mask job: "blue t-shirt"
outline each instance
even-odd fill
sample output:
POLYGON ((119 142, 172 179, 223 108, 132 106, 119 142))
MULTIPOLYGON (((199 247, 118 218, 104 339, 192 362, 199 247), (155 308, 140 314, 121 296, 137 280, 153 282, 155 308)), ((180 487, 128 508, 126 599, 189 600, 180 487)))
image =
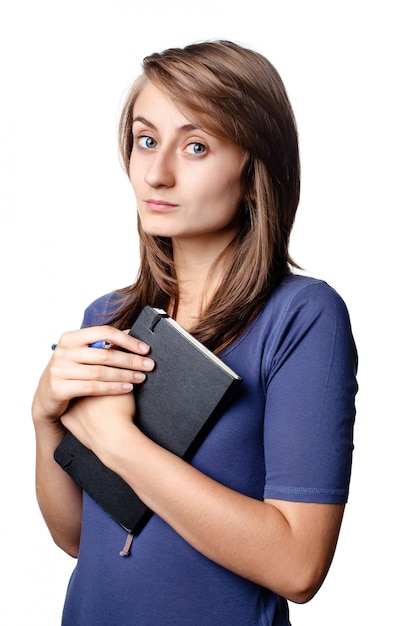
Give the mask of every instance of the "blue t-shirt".
MULTIPOLYGON (((351 469, 355 407, 357 356, 346 306, 338 294, 323 281, 301 276, 293 275, 284 280, 271 296, 260 314, 241 337, 219 356, 244 379, 237 398, 216 423, 192 459, 192 465, 222 484, 258 500, 268 498, 302 502, 343 503, 347 501, 351 469)), ((129 558, 118 556, 126 537, 125 531, 84 493, 82 534, 78 562, 69 584, 63 615, 63 626, 284 626, 290 625, 286 600, 212 562, 189 545, 155 513, 134 541, 129 558)), ((94 302, 86 311, 83 326, 106 323, 101 314, 111 307, 111 294, 94 302)))

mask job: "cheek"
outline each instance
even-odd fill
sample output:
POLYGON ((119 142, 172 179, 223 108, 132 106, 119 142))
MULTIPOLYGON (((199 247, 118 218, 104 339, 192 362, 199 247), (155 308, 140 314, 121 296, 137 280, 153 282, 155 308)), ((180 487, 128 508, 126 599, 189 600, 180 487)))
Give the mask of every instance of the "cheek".
POLYGON ((129 177, 130 183, 136 193, 141 181, 141 177, 138 173, 137 168, 131 167, 130 166, 129 173, 129 177))
POLYGON ((219 197, 239 197, 243 195, 241 192, 241 180, 240 167, 232 166, 229 161, 225 160, 223 164, 219 164, 208 173, 206 173, 205 180, 205 186, 208 192, 219 197), (211 181, 210 183, 206 181, 211 181))
POLYGON ((221 181, 218 190, 220 196, 224 198, 226 202, 231 203, 238 206, 243 198, 243 194, 241 182, 240 178, 234 177, 227 177, 221 181))
POLYGON ((221 222, 225 225, 233 221, 239 211, 243 198, 243 194, 241 191, 240 181, 235 179, 231 181, 230 176, 227 180, 221 181, 221 184, 211 187, 210 195, 208 204, 210 208, 208 214, 212 220, 221 222), (215 206, 218 210, 213 210, 215 206))
POLYGON ((128 169, 129 178, 132 184, 136 184, 136 183, 140 182, 141 165, 138 158, 137 154, 135 150, 133 150, 130 157, 129 164, 129 171, 128 169))

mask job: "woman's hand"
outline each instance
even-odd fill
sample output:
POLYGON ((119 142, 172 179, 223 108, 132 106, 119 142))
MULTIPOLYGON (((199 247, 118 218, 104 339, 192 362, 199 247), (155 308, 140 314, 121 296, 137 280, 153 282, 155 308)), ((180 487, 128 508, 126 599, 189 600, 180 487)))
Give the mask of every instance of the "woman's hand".
POLYGON ((130 394, 134 383, 142 383, 146 376, 145 372, 153 370, 154 363, 147 355, 150 347, 120 330, 107 325, 87 328, 65 333, 61 337, 47 366, 42 375, 33 400, 33 418, 35 422, 40 421, 58 422, 67 409, 71 399, 88 396, 112 396, 130 394), (110 349, 100 349, 88 347, 93 343, 100 340, 108 340, 114 347, 110 349))
POLYGON ((88 397, 77 399, 71 402, 68 409, 61 417, 62 424, 80 441, 99 456, 102 448, 111 447, 115 438, 123 437, 127 427, 132 424, 135 413, 135 402, 132 392, 124 395, 112 396, 88 397))
POLYGON ((98 452, 119 438, 125 436, 126 428, 137 430, 133 424, 134 404, 132 389, 133 383, 141 383, 145 377, 144 373, 153 369, 155 363, 146 356, 150 347, 122 331, 109 326, 96 326, 63 334, 41 378, 33 400, 32 411, 36 437, 36 492, 40 508, 55 542, 70 555, 77 557, 81 531, 82 499, 80 488, 54 460, 54 452, 65 433, 65 426, 89 447, 98 452), (110 349, 93 348, 88 346, 100 340, 107 340, 114 346, 110 349), (85 400, 75 400, 86 396, 85 400), (115 422, 119 418, 119 427, 115 422))

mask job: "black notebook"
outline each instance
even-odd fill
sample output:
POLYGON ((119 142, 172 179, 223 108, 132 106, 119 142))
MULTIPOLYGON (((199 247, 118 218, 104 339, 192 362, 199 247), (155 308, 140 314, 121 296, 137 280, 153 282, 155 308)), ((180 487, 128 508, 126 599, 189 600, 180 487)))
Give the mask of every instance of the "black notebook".
MULTIPOLYGON (((145 342, 151 347, 150 355, 156 362, 154 370, 148 373, 145 382, 134 387, 136 410, 135 424, 152 440, 179 456, 189 461, 200 444, 232 398, 234 391, 241 380, 238 375, 162 310, 145 306, 129 333, 145 342)), ((136 534, 142 529, 152 513, 123 479, 107 467, 89 450, 68 432, 55 451, 55 459, 100 506, 129 532, 136 534)))

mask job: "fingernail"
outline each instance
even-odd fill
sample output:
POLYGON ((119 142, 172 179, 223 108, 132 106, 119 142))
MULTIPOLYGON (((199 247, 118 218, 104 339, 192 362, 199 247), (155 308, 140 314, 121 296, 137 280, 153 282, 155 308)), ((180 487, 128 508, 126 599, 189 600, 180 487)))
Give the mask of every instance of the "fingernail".
POLYGON ((150 369, 154 367, 154 362, 153 360, 148 358, 144 358, 142 362, 144 367, 148 369, 149 367, 150 369))
POLYGON ((145 380, 146 376, 143 372, 135 372, 133 376, 134 376, 135 381, 139 382, 143 382, 145 380))
POLYGON ((122 385, 122 389, 126 391, 132 391, 133 389, 133 385, 129 383, 125 383, 122 385))

